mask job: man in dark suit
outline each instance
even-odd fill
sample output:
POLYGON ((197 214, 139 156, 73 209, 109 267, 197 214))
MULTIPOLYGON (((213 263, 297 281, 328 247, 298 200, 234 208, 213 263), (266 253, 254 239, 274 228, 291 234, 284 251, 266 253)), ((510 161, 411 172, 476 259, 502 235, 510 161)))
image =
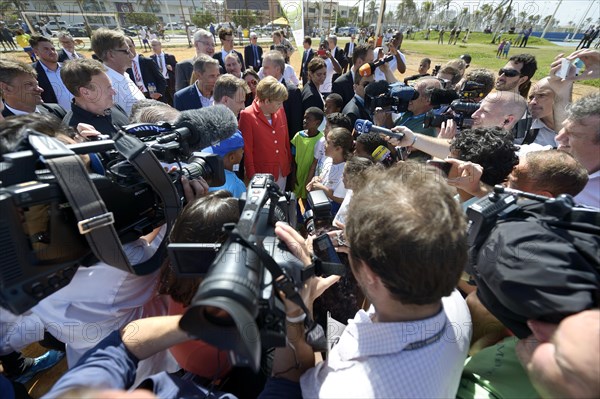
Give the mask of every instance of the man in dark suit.
POLYGON ((73 37, 69 34, 61 31, 58 35, 58 39, 60 43, 63 48, 58 52, 58 62, 64 62, 72 59, 85 58, 84 56, 76 52, 75 47, 75 43, 73 37))
POLYGON ((177 110, 181 111, 206 107, 213 105, 214 101, 212 97, 214 88, 216 81, 220 75, 218 61, 206 55, 199 55, 196 59, 193 65, 196 81, 191 85, 176 92, 174 98, 174 106, 177 110))
MULTIPOLYGON (((198 29, 193 36, 193 41, 196 53, 196 57, 201 54, 205 54, 211 57, 215 54, 215 48, 214 37, 210 32, 203 29, 198 29)), ((175 91, 178 91, 189 86, 191 78, 192 78, 194 58, 178 62, 175 69, 175 91)))
POLYGON ((131 79, 138 87, 145 97, 157 100, 161 99, 165 95, 166 87, 166 80, 163 75, 159 70, 157 64, 150 59, 136 53, 135 45, 133 41, 130 37, 126 37, 126 42, 133 57, 131 60, 131 67, 126 70, 131 79))
POLYGON ((374 57, 372 48, 364 45, 358 45, 353 49, 352 60, 352 66, 349 71, 345 73, 333 82, 332 87, 332 92, 340 94, 343 100, 344 106, 349 103, 354 95, 354 73, 358 71, 363 64, 373 62, 374 57))
POLYGON ((344 49, 344 54, 348 62, 343 66, 343 72, 346 73, 349 63, 350 60, 352 60, 352 57, 355 47, 356 49, 355 36, 353 33, 350 37, 350 42, 346 43, 344 49))
POLYGON ((357 119, 361 119, 372 120, 372 116, 364 104, 365 92, 365 87, 369 84, 374 81, 374 74, 363 78, 357 71, 354 76, 354 96, 348 104, 343 109, 342 113, 350 118, 353 127, 357 119))
POLYGON ((3 92, 4 108, 1 113, 5 117, 27 114, 37 112, 43 114, 53 114, 62 120, 66 112, 60 105, 51 103, 43 103, 42 98, 42 89, 38 84, 35 71, 32 66, 21 61, 13 60, 4 60, 0 59, 0 92, 3 92))
POLYGON ((173 96, 175 92, 175 71, 177 63, 175 56, 170 54, 164 53, 162 50, 162 43, 157 39, 153 39, 150 43, 153 53, 150 57, 157 65, 159 70, 163 75, 167 83, 165 94, 160 100, 170 105, 173 105, 173 96))
POLYGON ((262 65, 262 59, 263 51, 262 47, 257 44, 257 35, 255 32, 251 32, 249 38, 250 36, 250 44, 244 48, 244 59, 246 63, 246 67, 252 67, 257 73, 262 65))
POLYGON ((233 53, 237 55, 239 59, 242 66, 242 70, 245 70, 245 66, 244 61, 242 54, 233 49, 234 44, 234 40, 233 31, 231 28, 223 28, 219 30, 219 38, 221 42, 222 48, 220 52, 216 52, 213 56, 219 63, 222 70, 225 70, 225 58, 229 53, 233 53))
POLYGON ((305 36, 303 43, 304 51, 303 53, 301 66, 300 77, 302 81, 303 86, 306 85, 306 81, 308 80, 308 63, 312 60, 314 56, 314 52, 311 47, 312 45, 312 40, 309 36, 305 36))
MULTIPOLYGON (((329 50, 334 58, 336 59, 343 70, 347 67, 348 61, 342 49, 337 46, 337 36, 333 35, 330 35, 327 40, 329 45, 329 50)), ((332 82, 336 80, 341 74, 335 73, 332 78, 332 82)))
POLYGON ((39 86, 43 89, 42 98, 45 103, 57 103, 62 106, 65 110, 70 110, 71 105, 72 95, 67 89, 60 76, 60 70, 62 66, 58 61, 58 54, 51 40, 41 36, 32 36, 29 42, 38 60, 32 65, 37 73, 37 78, 39 86))
POLYGON ((288 93, 288 99, 284 101, 283 106, 286 116, 288 128, 288 133, 291 140, 296 133, 302 129, 303 114, 302 113, 302 94, 299 88, 293 84, 284 80, 283 75, 285 67, 285 60, 280 51, 272 50, 265 54, 263 61, 263 71, 265 75, 273 77, 286 86, 288 93))

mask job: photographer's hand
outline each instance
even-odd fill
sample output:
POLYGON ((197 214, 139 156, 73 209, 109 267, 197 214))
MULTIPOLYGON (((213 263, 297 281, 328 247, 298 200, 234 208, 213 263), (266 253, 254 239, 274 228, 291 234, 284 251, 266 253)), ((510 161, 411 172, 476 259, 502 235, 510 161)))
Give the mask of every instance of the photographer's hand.
POLYGON ((453 139, 455 136, 457 132, 457 127, 455 122, 452 118, 442 123, 439 134, 438 133, 438 138, 449 139, 453 139))
MULTIPOLYGON (((302 262, 306 267, 312 263, 311 256, 303 237, 293 228, 289 225, 281 222, 277 222, 275 232, 278 238, 285 244, 292 254, 302 262)), ((306 281, 301 292, 301 296, 303 301, 308 308, 312 311, 312 305, 315 299, 319 297, 325 290, 339 280, 340 276, 333 275, 325 278, 321 277, 312 277, 306 281)), ((285 301, 286 309, 286 313, 292 317, 296 317, 302 311, 299 306, 289 301, 285 301)))
POLYGON ((200 198, 208 194, 209 187, 207 182, 201 177, 194 179, 190 180, 185 176, 181 176, 181 182, 185 198, 188 203, 195 199, 200 198))
POLYGON ((87 140, 102 135, 95 127, 89 124, 83 123, 79 123, 76 128, 78 135, 87 140))
POLYGON ((455 174, 450 174, 458 177, 448 178, 447 180, 448 184, 464 191, 469 194, 479 198, 481 198, 492 192, 492 188, 480 181, 481 177, 483 174, 483 167, 477 163, 467 162, 452 158, 446 158, 445 161, 453 164, 456 171, 455 174))
MULTIPOLYGON (((600 51, 593 49, 581 49, 570 54, 569 56, 565 57, 567 60, 572 61, 578 58, 584 63, 585 67, 584 72, 577 76, 575 76, 574 67, 570 68, 568 76, 563 80, 576 81, 600 78, 600 51)), ((550 76, 554 76, 559 69, 560 71, 561 63, 561 58, 563 54, 560 54, 557 58, 551 65, 550 76)))

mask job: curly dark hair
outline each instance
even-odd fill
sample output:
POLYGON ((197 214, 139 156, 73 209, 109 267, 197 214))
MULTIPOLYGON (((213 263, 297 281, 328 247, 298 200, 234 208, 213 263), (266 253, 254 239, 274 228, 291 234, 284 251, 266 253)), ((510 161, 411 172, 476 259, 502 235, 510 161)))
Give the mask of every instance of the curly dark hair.
POLYGON ((360 143, 368 154, 372 154, 379 146, 387 147, 387 142, 378 133, 370 132, 368 133, 360 134, 356 139, 356 144, 360 143))
POLYGON ((516 148, 513 143, 513 136, 507 130, 497 127, 487 127, 464 130, 451 141, 450 152, 458 159, 479 164, 483 167, 483 174, 480 181, 492 186, 504 182, 512 170, 514 166, 518 164, 518 157, 516 154, 516 148))
POLYGON ((326 115, 327 122, 331 125, 335 125, 335 127, 342 127, 348 129, 349 131, 353 131, 353 126, 351 121, 349 117, 344 114, 340 113, 331 113, 333 114, 326 115))

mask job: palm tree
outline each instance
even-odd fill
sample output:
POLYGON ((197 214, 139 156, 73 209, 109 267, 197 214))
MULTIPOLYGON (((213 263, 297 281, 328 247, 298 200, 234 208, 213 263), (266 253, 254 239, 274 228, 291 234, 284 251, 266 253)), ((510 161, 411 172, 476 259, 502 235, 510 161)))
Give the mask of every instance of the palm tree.
POLYGON ((322 26, 322 10, 321 3, 315 1, 314 6, 317 11, 317 25, 320 29, 322 26))
POLYGON ((434 9, 434 3, 430 1, 429 1, 422 3, 422 13, 424 13, 426 18, 425 23, 425 30, 427 31, 429 28, 429 22, 431 14, 431 13, 434 9))
POLYGON ((377 8, 375 0, 371 0, 368 5, 367 7, 368 9, 369 20, 370 24, 375 23, 373 22, 376 17, 377 17, 378 11, 377 13, 377 8))

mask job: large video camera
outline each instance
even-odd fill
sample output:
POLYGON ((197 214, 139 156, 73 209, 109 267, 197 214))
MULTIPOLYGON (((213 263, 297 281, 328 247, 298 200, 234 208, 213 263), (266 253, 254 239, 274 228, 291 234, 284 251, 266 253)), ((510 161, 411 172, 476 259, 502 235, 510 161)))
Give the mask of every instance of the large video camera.
POLYGON ((473 124, 472 114, 480 107, 478 103, 484 96, 484 85, 473 81, 465 81, 458 92, 453 90, 439 89, 435 89, 431 91, 431 104, 438 109, 442 106, 450 106, 443 114, 438 114, 433 110, 427 112, 424 121, 424 128, 433 127, 439 128, 445 122, 451 119, 454 120, 459 129, 466 128, 471 128, 473 124))
POLYGON ((467 129, 472 127, 474 122, 472 118, 473 113, 479 109, 479 103, 466 102, 459 100, 455 100, 450 104, 450 108, 443 114, 437 114, 432 110, 428 111, 425 116, 423 124, 424 128, 433 127, 440 128, 443 122, 453 119, 459 129, 467 129))
POLYGON ((561 195, 555 199, 496 186, 493 194, 468 207, 467 214, 470 221, 468 238, 469 250, 469 263, 466 271, 473 276, 477 285, 477 295, 484 306, 519 338, 527 338, 531 333, 526 321, 532 319, 557 324, 567 316, 599 305, 600 279, 600 212, 588 208, 576 207, 571 196, 561 195))
MULTIPOLYGON (((281 290, 291 300, 308 312, 298 293, 305 281, 312 276, 323 274, 322 263, 318 261, 306 268, 275 235, 274 230, 276 221, 285 221, 294 227, 296 220, 296 200, 293 193, 282 193, 270 174, 256 174, 248 186, 246 196, 241 199, 243 206, 239 222, 235 225, 226 226, 230 236, 222 246, 180 323, 180 327, 193 337, 229 352, 232 364, 251 367, 256 371, 259 367, 262 348, 286 346, 285 309, 277 291, 281 290)), ((204 252, 203 245, 183 244, 172 243, 169 247, 171 262, 175 261, 175 270, 190 269, 185 263, 195 258, 194 251, 204 252), (187 257, 181 256, 181 251, 189 252, 187 257)), ((308 316, 305 322, 311 332, 316 331, 316 323, 308 316)), ((324 346, 324 337, 310 338, 309 342, 324 346)))
POLYGON ((411 86, 404 85, 404 83, 398 82, 390 84, 384 81, 378 81, 369 84, 365 90, 365 106, 373 113, 378 106, 385 112, 403 113, 407 111, 409 102, 419 97, 419 92, 411 86))
MULTIPOLYGON (((213 185, 224 185, 224 173, 222 160, 213 154, 195 153, 194 149, 209 145, 215 133, 199 139, 197 130, 163 124, 126 126, 111 140, 97 141, 66 146, 54 138, 27 130, 17 148, 22 151, 4 154, 0 167, 0 250, 2 254, 0 281, 0 305, 18 315, 29 309, 42 299, 70 283, 78 266, 89 266, 99 261, 136 274, 147 274, 157 269, 167 252, 162 244, 151 259, 138 265, 130 265, 121 244, 135 240, 165 223, 171 226, 183 204, 182 175, 190 179, 202 177, 213 185), (89 173, 78 154, 101 154, 105 175, 89 173), (187 163, 173 172, 167 173, 159 161, 187 163), (144 130, 145 143, 129 133, 137 129, 144 130)), ((220 120, 222 131, 218 134, 225 137, 234 133, 238 125, 232 112, 231 124, 222 123, 228 116, 220 120)))

